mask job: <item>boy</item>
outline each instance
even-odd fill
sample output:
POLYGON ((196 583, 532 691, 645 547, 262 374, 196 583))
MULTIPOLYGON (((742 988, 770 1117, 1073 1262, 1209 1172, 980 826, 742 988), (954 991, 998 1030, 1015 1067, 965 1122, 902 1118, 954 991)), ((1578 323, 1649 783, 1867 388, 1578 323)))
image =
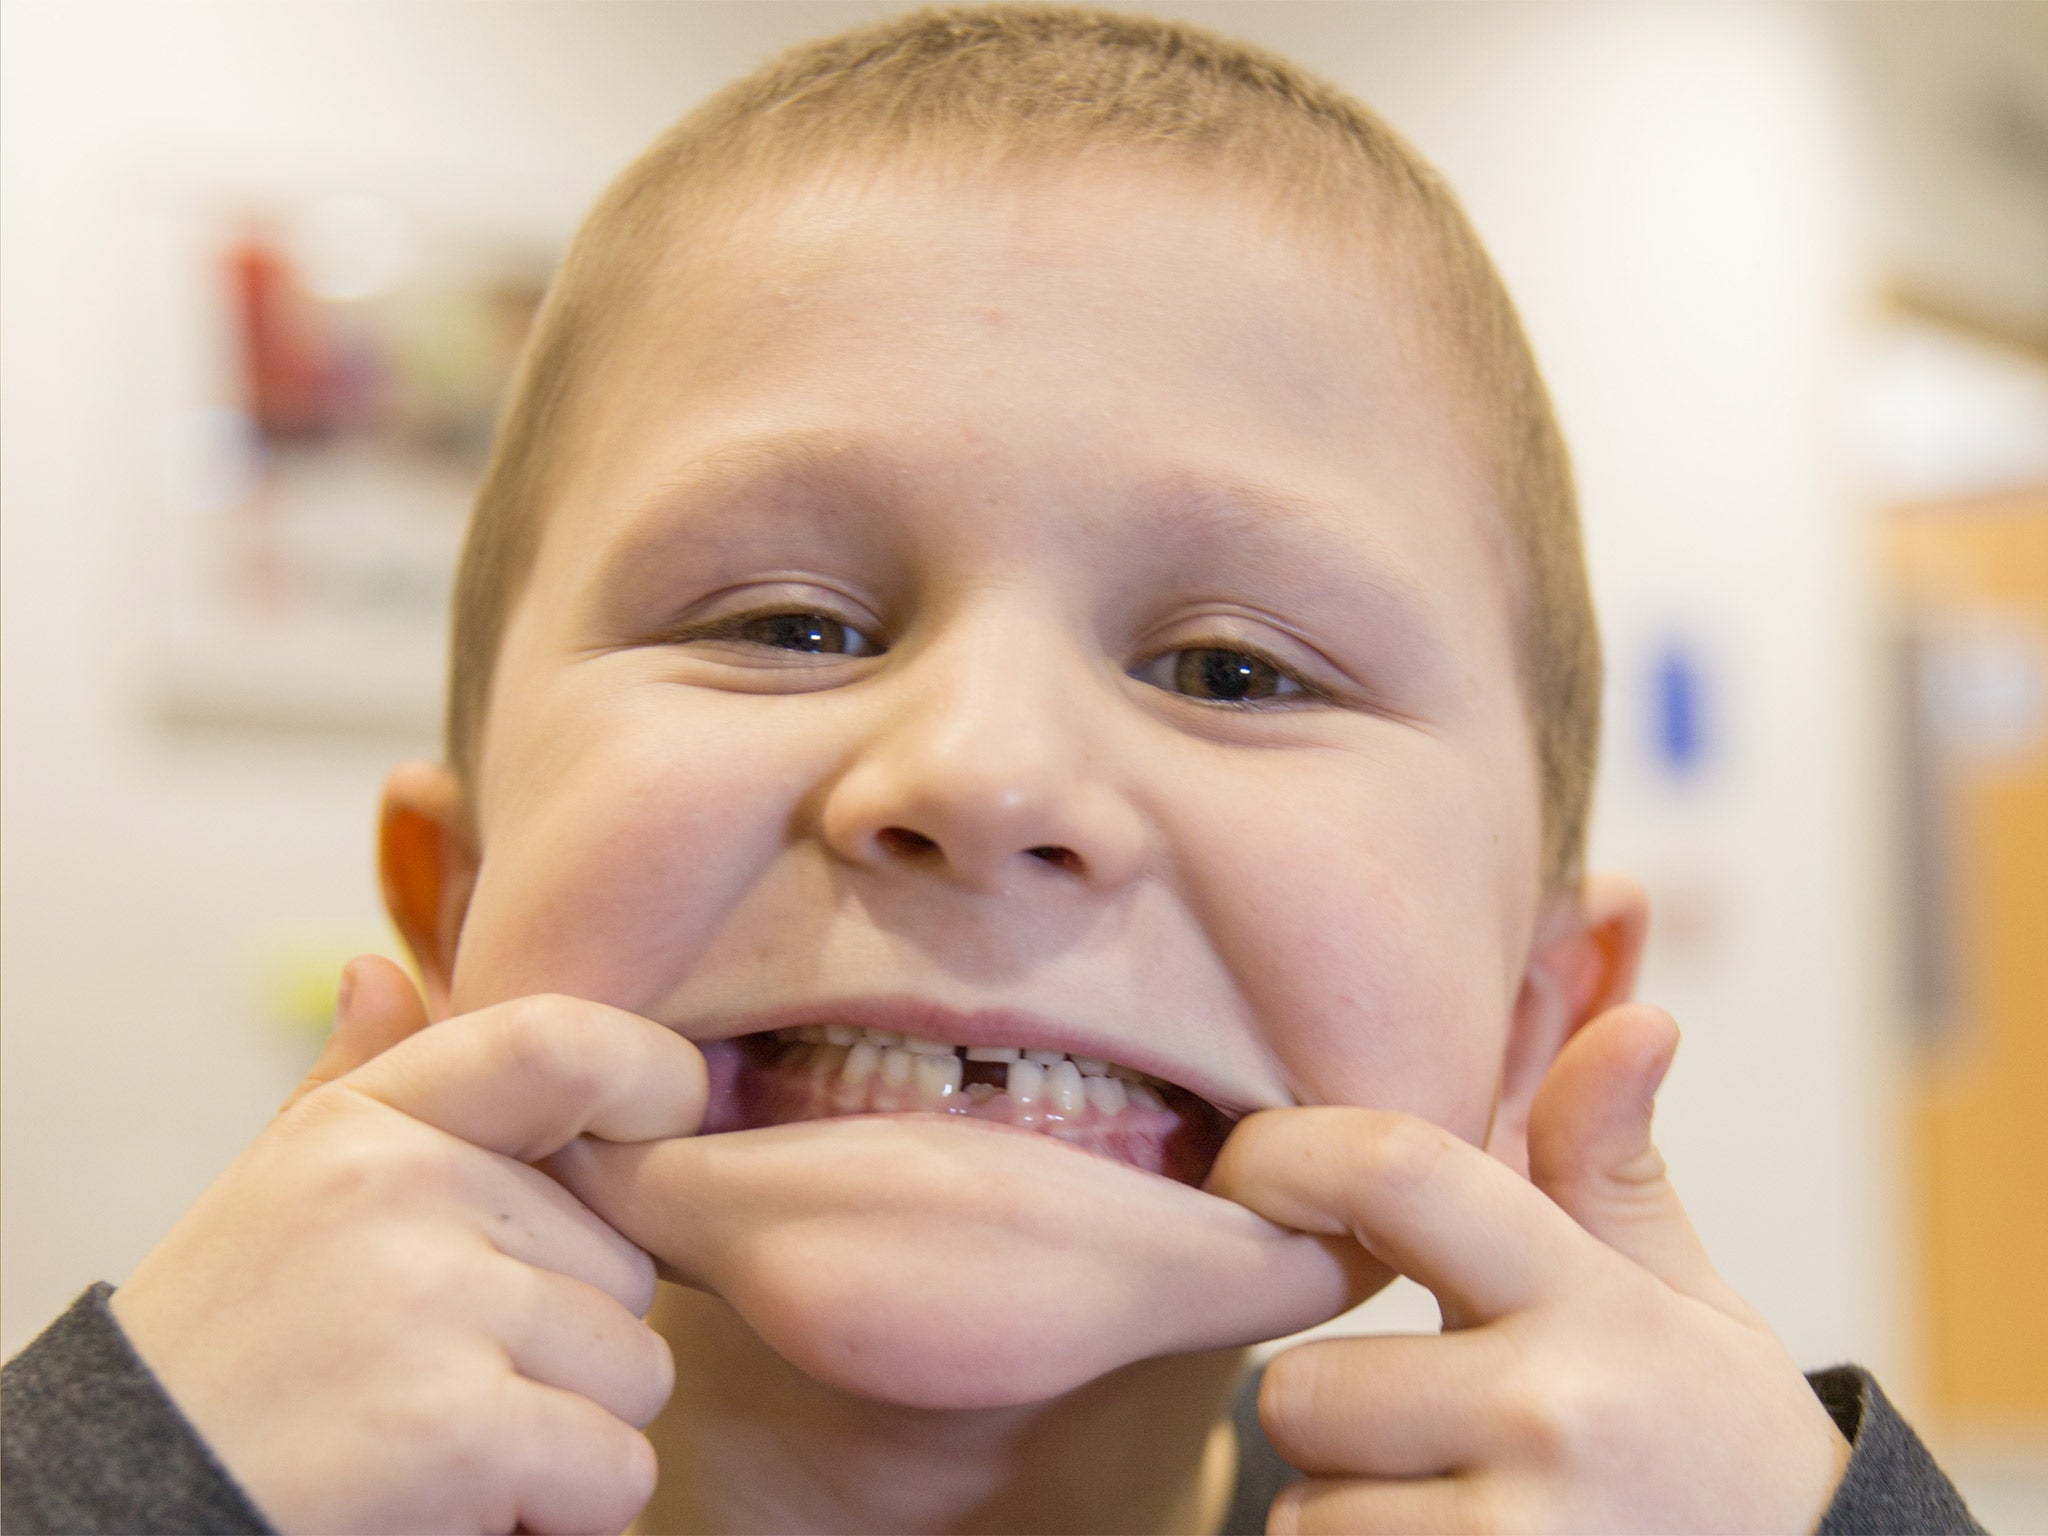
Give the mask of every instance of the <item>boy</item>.
POLYGON ((1228 1409, 1246 1345, 1329 1318, 1403 1271, 1439 1295, 1444 1336, 1322 1342, 1279 1357, 1258 1388, 1263 1435, 1307 1477, 1271 1503, 1275 1530, 1970 1528, 1967 1514, 1865 1377, 1807 1381, 1701 1254, 1647 1138, 1650 1103, 1677 1039, 1662 1014, 1623 1005, 1645 927, 1638 893, 1579 873, 1599 679, 1565 455, 1510 305, 1447 191, 1375 118, 1284 63, 1190 29, 1115 15, 1026 7, 913 14, 795 51, 696 111, 615 182, 578 238, 537 325, 459 578, 447 762, 393 773, 381 824, 384 888, 427 995, 385 961, 351 966, 330 1051, 292 1104, 111 1299, 89 1299, 11 1369, 9 1523, 249 1529, 1204 1531, 1255 1528, 1276 1478, 1257 1426, 1228 1409), (175 1466, 121 1505, 105 1427, 146 1422, 175 1466))

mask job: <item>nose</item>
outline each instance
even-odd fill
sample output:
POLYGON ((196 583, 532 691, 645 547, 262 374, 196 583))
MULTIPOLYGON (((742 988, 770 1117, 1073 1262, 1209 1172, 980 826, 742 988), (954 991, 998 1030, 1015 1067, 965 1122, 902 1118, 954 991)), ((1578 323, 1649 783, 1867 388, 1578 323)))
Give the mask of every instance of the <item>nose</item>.
POLYGON ((992 635, 922 656, 908 667, 887 701, 889 712, 865 738, 827 791, 822 808, 822 835, 834 854, 876 871, 926 872, 965 888, 999 894, 1023 879, 1048 878, 1102 890, 1130 880, 1142 863, 1147 834, 1138 807, 1093 768, 1087 709, 1076 700, 1081 662, 1053 656, 1036 665, 1019 659, 1032 650, 992 635))

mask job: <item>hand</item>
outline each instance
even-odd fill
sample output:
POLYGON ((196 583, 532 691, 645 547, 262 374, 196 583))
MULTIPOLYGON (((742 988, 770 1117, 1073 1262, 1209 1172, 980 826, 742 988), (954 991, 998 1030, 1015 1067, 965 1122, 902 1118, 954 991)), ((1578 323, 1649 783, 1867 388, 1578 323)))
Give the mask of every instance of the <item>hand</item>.
POLYGON ((697 1049, 670 1031, 620 1010, 562 997, 526 997, 428 1027, 412 983, 391 963, 367 957, 350 965, 331 1046, 276 1119, 178 1223, 113 1297, 113 1311, 143 1359, 258 1507, 282 1531, 582 1531, 622 1529, 652 1494, 657 1468, 642 1429, 667 1401, 674 1370, 665 1342, 640 1321, 655 1294, 652 1262, 530 1163, 583 1134, 623 1142, 690 1134, 703 1114, 706 1072, 697 1049))
POLYGON ((1713 1271, 1648 1136, 1653 1097, 1677 1044, 1676 1026, 1660 1011, 1633 1004, 1603 1014, 1574 1035, 1545 1080, 1530 1113, 1530 1182, 1480 1150, 1415 1117, 1346 1107, 1271 1111, 1248 1119, 1227 1144, 1208 1186, 1289 1228, 1349 1236, 1389 1269, 1412 1276, 1437 1295, 1446 1322, 1443 1335, 1320 1340, 1281 1353, 1267 1367, 1258 1408, 1269 1439, 1309 1479, 1275 1500, 1269 1532, 1809 1531, 1818 1523, 1847 1462, 1848 1448, 1780 1341, 1713 1271))

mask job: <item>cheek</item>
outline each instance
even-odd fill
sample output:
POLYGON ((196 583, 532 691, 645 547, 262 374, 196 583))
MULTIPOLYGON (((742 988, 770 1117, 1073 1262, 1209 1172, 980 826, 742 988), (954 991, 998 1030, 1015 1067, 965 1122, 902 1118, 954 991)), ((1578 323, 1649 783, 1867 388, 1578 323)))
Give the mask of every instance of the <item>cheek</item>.
POLYGON ((1350 762, 1338 773, 1312 763, 1296 783, 1271 787, 1235 819, 1236 837, 1203 841, 1202 913, 1267 1045, 1303 1102, 1351 1104, 1416 1113, 1474 1140, 1484 1133, 1495 1091, 1520 958, 1510 950, 1532 881, 1514 850, 1517 803, 1501 796, 1500 787, 1427 749, 1375 761, 1368 777, 1350 762))
POLYGON ((691 966, 719 921, 784 844, 807 758, 822 755, 813 742, 764 738, 760 716, 738 708, 678 711, 666 689, 607 710, 534 710, 535 730, 511 720, 492 738, 484 860, 458 948, 454 1006, 463 1010, 534 992, 562 992, 642 1012, 691 966))

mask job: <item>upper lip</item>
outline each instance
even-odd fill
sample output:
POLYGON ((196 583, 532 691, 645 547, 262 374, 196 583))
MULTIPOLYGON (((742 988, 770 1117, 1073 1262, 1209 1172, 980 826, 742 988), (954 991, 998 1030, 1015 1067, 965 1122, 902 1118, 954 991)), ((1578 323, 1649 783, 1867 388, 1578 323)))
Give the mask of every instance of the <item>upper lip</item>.
POLYGON ((982 1007, 965 1010, 911 995, 879 995, 814 1000, 689 1021, 676 1027, 687 1037, 704 1042, 815 1024, 834 1024, 891 1031, 961 1046, 1012 1046, 1096 1058, 1125 1066, 1192 1092, 1230 1115, 1243 1114, 1252 1107, 1242 1092, 1235 1091, 1183 1056, 1062 1019, 1010 1007, 982 1007))

